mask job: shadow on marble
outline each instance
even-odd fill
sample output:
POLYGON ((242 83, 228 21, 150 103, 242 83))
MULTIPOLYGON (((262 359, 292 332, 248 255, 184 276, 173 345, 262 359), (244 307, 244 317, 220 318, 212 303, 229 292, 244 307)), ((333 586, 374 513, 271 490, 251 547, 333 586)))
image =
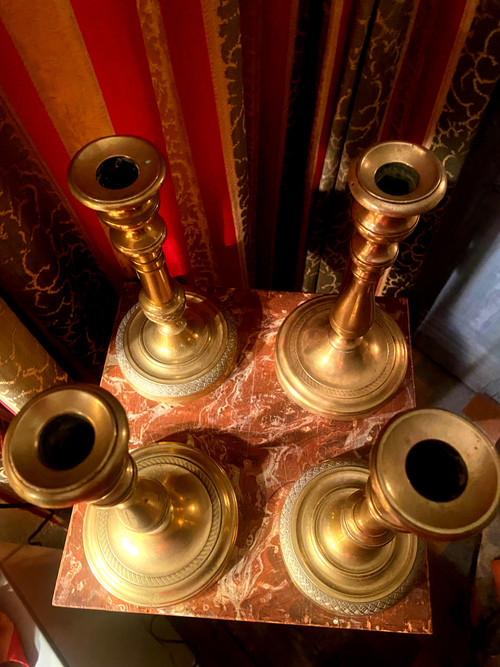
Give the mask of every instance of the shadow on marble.
POLYGON ((228 570, 235 566, 252 548, 267 512, 265 508, 268 494, 263 472, 264 465, 269 455, 268 450, 272 443, 261 446, 252 446, 247 442, 231 433, 227 433, 213 429, 193 429, 175 431, 159 441, 169 441, 181 443, 202 451, 215 459, 228 475, 237 496, 239 520, 235 547, 227 568, 228 570))

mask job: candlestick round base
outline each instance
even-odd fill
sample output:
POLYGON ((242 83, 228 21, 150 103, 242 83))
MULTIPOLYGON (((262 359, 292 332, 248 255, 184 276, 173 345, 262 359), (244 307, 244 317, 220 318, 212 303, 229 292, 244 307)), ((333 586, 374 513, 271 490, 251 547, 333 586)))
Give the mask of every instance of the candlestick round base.
POLYGON ((116 352, 119 365, 125 377, 139 394, 156 401, 181 402, 204 395, 217 387, 233 371, 237 355, 237 332, 235 324, 230 314, 222 310, 206 296, 186 291, 185 328, 178 333, 167 334, 164 328, 147 319, 139 304, 131 309, 122 320, 116 336, 116 352))
POLYGON ((121 520, 119 508, 101 508, 90 504, 86 510, 83 532, 85 554, 94 575, 107 590, 126 602, 147 607, 161 607, 181 602, 199 593, 217 580, 226 568, 237 535, 238 513, 235 492, 226 474, 215 461, 199 450, 174 442, 163 442, 135 450, 132 454, 141 477, 156 480, 164 486, 171 501, 171 516, 167 526, 154 533, 141 533, 127 528, 121 520))
POLYGON ((364 463, 342 458, 324 462, 308 470, 294 485, 284 503, 280 524, 280 543, 286 567, 295 586, 315 603, 340 615, 368 615, 377 613, 391 607, 407 595, 424 563, 425 547, 414 534, 398 533, 385 545, 374 548, 363 548, 347 541, 340 528, 342 508, 351 494, 364 487, 368 478, 368 468, 364 463))
POLYGON ((333 419, 347 419, 370 412, 390 399, 396 392, 406 374, 408 359, 407 345, 403 333, 391 317, 376 306, 373 325, 357 346, 350 349, 338 349, 331 344, 332 329, 329 322, 329 314, 336 297, 328 295, 315 298, 302 304, 288 315, 279 330, 275 350, 277 376, 284 390, 292 400, 307 411, 333 419))

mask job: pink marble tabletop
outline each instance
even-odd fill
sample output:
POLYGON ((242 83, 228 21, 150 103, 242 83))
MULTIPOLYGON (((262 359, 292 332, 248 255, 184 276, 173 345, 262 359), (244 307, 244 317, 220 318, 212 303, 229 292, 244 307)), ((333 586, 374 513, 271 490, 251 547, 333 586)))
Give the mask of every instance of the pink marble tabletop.
MULTIPOLYGON (((106 591, 92 575, 83 552, 82 531, 85 504, 74 508, 54 595, 54 604, 60 606, 198 617, 416 633, 432 632, 427 567, 423 570, 408 597, 392 608, 374 616, 358 617, 336 616, 303 596, 292 583, 285 568, 279 545, 279 524, 281 508, 293 483, 312 465, 373 443, 382 426, 396 413, 415 406, 415 393, 411 363, 401 388, 389 403, 368 416, 351 421, 334 421, 307 413, 289 400, 279 385, 274 369, 274 344, 277 331, 285 316, 296 306, 312 296, 297 293, 230 290, 217 292, 217 296, 232 313, 238 326, 240 350, 237 367, 225 382, 210 394, 180 406, 154 402, 136 393, 124 378, 116 362, 114 339, 116 327, 110 344, 101 384, 118 398, 126 409, 130 425, 130 449, 167 439, 187 443, 208 453, 218 461, 227 472, 236 491, 239 507, 239 530, 232 559, 224 576, 213 586, 188 601, 165 608, 142 608, 123 602, 106 591)), ((408 332, 407 304, 404 299, 390 299, 380 303, 398 322, 404 332, 408 332)), ((117 318, 117 324, 137 299, 137 286, 133 283, 125 288, 117 318)))

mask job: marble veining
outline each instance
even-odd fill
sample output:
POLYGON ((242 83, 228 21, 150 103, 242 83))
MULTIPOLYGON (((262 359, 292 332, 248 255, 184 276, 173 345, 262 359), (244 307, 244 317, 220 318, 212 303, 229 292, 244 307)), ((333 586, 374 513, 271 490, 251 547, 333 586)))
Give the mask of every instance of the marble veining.
MULTIPOLYGON (((291 582, 285 568, 279 542, 280 514, 288 492, 298 478, 310 467, 348 451, 359 457, 356 450, 372 443, 383 425, 397 412, 414 407, 415 396, 411 363, 401 389, 387 404, 368 416, 350 421, 334 421, 308 413, 288 399, 278 383, 274 368, 274 342, 280 324, 290 311, 311 296, 295 293, 235 290, 217 291, 216 296, 233 315, 239 331, 239 353, 237 366, 225 382, 208 395, 180 404, 156 403, 137 394, 124 378, 118 366, 114 341, 118 324, 137 299, 137 285, 125 287, 109 349, 101 384, 118 398, 126 409, 130 425, 130 449, 163 440, 173 440, 196 447, 215 458, 227 472, 237 494, 240 524, 236 544, 227 571, 218 582, 191 600, 163 609, 140 608, 123 602, 107 592, 92 575, 83 551, 82 530, 85 505, 74 508, 54 596, 54 604, 62 606, 225 619, 420 633, 431 633, 429 589, 426 566, 422 571, 415 586, 405 599, 392 608, 368 617, 337 616, 308 600, 291 582)), ((406 300, 393 299, 381 302, 384 309, 408 332, 406 300)))

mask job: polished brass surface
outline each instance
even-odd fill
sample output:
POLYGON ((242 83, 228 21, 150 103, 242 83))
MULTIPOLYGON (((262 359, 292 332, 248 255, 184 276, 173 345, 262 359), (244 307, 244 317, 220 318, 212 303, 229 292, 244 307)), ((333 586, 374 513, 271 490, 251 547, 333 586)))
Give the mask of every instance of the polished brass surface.
POLYGON ((159 191, 166 174, 165 162, 154 146, 144 139, 131 136, 110 136, 91 142, 76 154, 69 167, 68 180, 70 190, 81 203, 97 211, 99 218, 110 230, 110 239, 114 247, 130 260, 141 282, 140 304, 127 315, 116 336, 118 361, 125 376, 139 393, 155 400, 179 401, 211 391, 227 377, 235 364, 237 351, 237 333, 232 317, 206 296, 185 291, 169 274, 162 249, 167 227, 158 213, 159 191))
POLYGON ((500 497, 499 483, 500 471, 497 453, 483 432, 466 419, 440 409, 420 409, 407 412, 389 423, 372 452, 372 473, 370 477, 369 494, 377 517, 394 530, 406 529, 424 538, 438 540, 456 540, 481 531, 493 519, 500 497))
POLYGON ((127 602, 148 607, 168 606, 194 596, 217 580, 226 567, 236 540, 238 513, 235 493, 223 469, 203 452, 175 442, 160 442, 128 453, 128 423, 122 405, 108 392, 91 384, 52 388, 32 399, 14 419, 7 432, 4 448, 5 469, 11 485, 22 498, 43 507, 66 507, 81 501, 89 502, 85 515, 83 538, 86 557, 96 577, 106 589, 127 602))
POLYGON ((407 346, 398 326, 390 316, 377 307, 372 325, 359 344, 350 349, 342 344, 348 342, 341 339, 333 345, 329 320, 332 303, 332 296, 321 296, 308 301, 294 311, 285 320, 279 332, 276 351, 276 372, 281 384, 293 400, 307 411, 336 419, 347 418, 368 412, 387 398, 388 381, 394 382, 398 386, 405 376, 407 359, 407 346), (385 344, 382 351, 380 340, 385 344))
POLYGON ((370 412, 393 396, 405 376, 408 360, 407 343, 400 329, 392 319, 375 305, 374 287, 384 271, 392 265, 398 255, 398 243, 414 230, 420 214, 434 207, 445 194, 446 178, 442 165, 432 152, 422 147, 403 142, 392 141, 379 144, 367 150, 350 167, 348 182, 355 201, 351 212, 355 229, 351 244, 351 267, 339 296, 324 296, 304 303, 288 315, 279 331, 276 346, 276 370, 280 383, 291 399, 306 410, 334 419, 345 419, 370 412))
POLYGON ((84 524, 84 547, 91 569, 106 588, 122 599, 144 606, 164 606, 182 601, 195 595, 216 581, 225 569, 235 541, 237 526, 237 511, 235 494, 226 475, 214 461, 199 451, 171 442, 163 442, 134 451, 132 455, 142 478, 158 482, 166 491, 171 504, 168 515, 169 521, 162 531, 140 532, 123 519, 125 509, 107 510, 94 506, 88 506, 84 524))
POLYGON ((339 614, 356 615, 376 613, 395 604, 409 592, 423 563, 423 544, 419 539, 457 540, 480 531, 494 516, 500 500, 500 467, 497 453, 482 431, 463 418, 443 410, 424 409, 410 411, 392 420, 386 427, 371 452, 369 468, 359 461, 342 458, 326 461, 308 470, 296 483, 287 497, 281 514, 280 541, 286 566, 295 585, 316 603, 339 614))

